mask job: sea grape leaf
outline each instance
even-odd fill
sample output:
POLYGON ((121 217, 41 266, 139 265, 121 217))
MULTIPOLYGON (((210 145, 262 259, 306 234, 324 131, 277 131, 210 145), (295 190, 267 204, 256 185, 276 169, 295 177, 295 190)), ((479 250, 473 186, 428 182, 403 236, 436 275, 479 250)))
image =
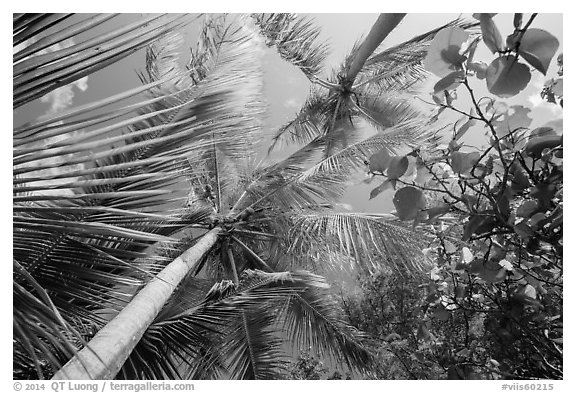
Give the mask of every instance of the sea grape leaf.
POLYGON ((468 69, 475 72, 477 78, 481 80, 485 79, 486 77, 486 73, 488 66, 486 63, 479 61, 481 62, 471 62, 468 67, 468 69))
POLYGON ((370 172, 374 173, 379 172, 384 172, 387 168, 391 157, 387 150, 381 150, 381 151, 371 156, 369 160, 369 168, 370 172))
POLYGON ((517 94, 521 91, 526 88, 531 78, 530 70, 528 66, 519 62, 512 56, 503 56, 497 58, 491 62, 486 72, 486 76, 487 88, 491 93, 503 98, 508 98, 517 94))
POLYGON ((531 131, 529 137, 528 135, 528 139, 531 139, 537 137, 542 137, 546 136, 557 135, 557 134, 554 128, 549 126, 542 126, 536 128, 531 131))
POLYGON ((427 209, 428 220, 429 222, 440 216, 449 212, 451 207, 449 204, 445 204, 437 206, 427 209))
POLYGON ((527 218, 531 216, 538 208, 539 207, 539 203, 537 201, 533 200, 527 200, 518 207, 516 211, 516 215, 519 217, 527 218))
POLYGON ((515 28, 516 29, 520 29, 523 19, 523 13, 515 13, 514 15, 513 24, 515 28))
POLYGON ((518 193, 531 186, 530 180, 524 170, 518 162, 514 161, 510 167, 510 173, 512 174, 511 187, 511 191, 514 193, 518 193))
POLYGON ((459 70, 450 73, 441 79, 435 84, 434 89, 434 96, 445 91, 449 91, 457 88, 464 78, 464 70, 459 70))
POLYGON ((546 75, 548 69, 551 61, 559 47, 559 42, 557 38, 548 32, 542 29, 530 28, 524 34, 520 43, 518 51, 519 55, 527 61, 531 65, 543 74, 546 75))
POLYGON ((552 93, 559 97, 563 97, 563 78, 558 78, 560 79, 556 79, 552 87, 552 93))
POLYGON ((464 55, 467 55, 467 59, 466 66, 469 70, 471 64, 472 64, 476 49, 477 49, 478 44, 481 39, 481 37, 477 37, 471 42, 466 50, 465 49, 464 55))
POLYGON ((501 34, 492 18, 491 14, 480 14, 480 22, 483 40, 486 45, 492 53, 496 53, 504 49, 503 41, 501 34))
POLYGON ((475 214, 470 217, 464 228, 464 231, 462 240, 467 241, 471 238, 471 237, 482 224, 486 221, 486 217, 485 216, 477 215, 475 214))
POLYGON ((464 174, 468 173, 473 167, 477 163, 481 156, 479 152, 471 152, 467 153, 457 152, 452 152, 450 157, 451 161, 451 167, 455 173, 464 174))
POLYGON ((434 310, 434 317, 442 321, 447 321, 450 317, 450 312, 441 304, 437 304, 434 310))
POLYGON ((458 284, 456 288, 455 289, 455 297, 458 298, 464 298, 465 294, 466 288, 463 284, 458 284))
POLYGON ((417 330, 417 338, 418 340, 431 341, 435 339, 428 329, 425 322, 421 322, 417 330))
POLYGON ((400 220, 404 221, 416 218, 420 210, 425 209, 426 205, 426 200, 422 191, 412 186, 408 186, 400 189, 394 194, 393 202, 400 220))
POLYGON ((482 264, 482 269, 479 274, 482 279, 489 282, 494 283, 498 283, 504 281, 506 274, 507 270, 503 267, 497 262, 491 259, 482 264))
POLYGON ((426 56, 423 62, 425 69, 442 78, 454 71, 461 69, 462 64, 467 58, 459 54, 462 45, 469 37, 468 33, 462 28, 456 26, 444 29, 438 32, 430 45, 426 56))
POLYGON ((387 174, 388 179, 392 180, 396 180, 400 178, 405 173, 408 168, 409 164, 409 159, 405 156, 394 156, 389 159, 387 174))
POLYGON ((498 136, 501 137, 508 134, 513 131, 516 131, 522 129, 527 129, 530 125, 533 119, 527 115, 531 112, 531 109, 525 107, 521 105, 514 105, 504 114, 502 119, 497 121, 493 121, 494 127, 498 136))
POLYGON ((524 147, 524 151, 526 155, 537 158, 541 157, 543 149, 551 149, 561 145, 562 143, 562 136, 554 135, 545 135, 531 138, 524 147))
POLYGON ((369 198, 370 200, 374 198, 384 191, 392 187, 391 181, 387 179, 382 183, 378 186, 372 190, 371 190, 369 198))

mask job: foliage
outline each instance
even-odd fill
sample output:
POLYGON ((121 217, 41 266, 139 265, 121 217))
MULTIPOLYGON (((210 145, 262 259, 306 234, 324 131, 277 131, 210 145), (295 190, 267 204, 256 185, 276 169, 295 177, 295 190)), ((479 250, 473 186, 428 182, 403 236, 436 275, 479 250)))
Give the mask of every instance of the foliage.
MULTIPOLYGON (((425 65, 443 79, 434 87, 433 98, 439 111, 448 110, 464 116, 454 126, 450 142, 434 151, 414 150, 416 169, 393 179, 405 186, 396 191, 394 200, 399 219, 412 221, 414 226, 428 228, 435 234, 435 239, 425 251, 437 264, 424 284, 426 291, 422 321, 417 330, 419 339, 445 351, 445 358, 438 364, 447 370, 448 378, 464 379, 483 378, 562 378, 563 220, 563 137, 557 121, 552 121, 541 127, 530 129, 529 109, 518 105, 510 107, 503 101, 489 97, 477 98, 471 85, 474 79, 485 80, 488 91, 499 97, 511 97, 523 90, 531 78, 530 68, 518 61, 520 57, 544 75, 558 47, 557 39, 545 31, 528 28, 536 18, 534 13, 522 27, 522 14, 514 16, 514 32, 503 42, 490 14, 475 14, 481 24, 483 41, 497 57, 486 68, 484 63, 475 61, 473 56, 479 40, 454 27, 439 33, 430 48, 425 65), (469 148, 461 140, 467 132, 481 132, 482 127, 486 130, 487 142, 476 151, 463 151, 469 148), (465 90, 473 106, 469 111, 459 108, 458 89, 465 90), (461 339, 447 341, 449 325, 458 322, 461 339), (444 321, 450 323, 438 330, 434 324, 444 321)), ((555 79, 548 83, 542 95, 552 102, 562 95, 560 78, 559 90, 555 79)))
MULTIPOLYGON (((329 369, 323 362, 313 355, 310 350, 301 351, 296 360, 292 360, 290 363, 291 367, 289 369, 289 379, 296 380, 318 380, 322 379, 335 380, 339 380, 344 379, 342 373, 337 370, 329 375, 329 369)), ((345 379, 348 380, 352 379, 350 373, 345 373, 345 379)))

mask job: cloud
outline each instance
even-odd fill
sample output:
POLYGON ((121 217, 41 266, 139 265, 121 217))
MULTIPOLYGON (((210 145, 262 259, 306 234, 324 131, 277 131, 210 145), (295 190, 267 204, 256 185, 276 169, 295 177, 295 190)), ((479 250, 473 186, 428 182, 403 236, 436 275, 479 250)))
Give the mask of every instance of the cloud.
POLYGON ((74 87, 81 91, 86 91, 88 87, 87 83, 88 77, 86 76, 70 84, 60 87, 41 97, 40 101, 44 103, 50 104, 50 107, 46 114, 54 114, 60 112, 73 105, 73 99, 75 95, 74 87))
POLYGON ((562 114, 563 112, 562 108, 558 104, 551 103, 542 98, 539 92, 527 96, 527 100, 531 108, 534 109, 538 108, 550 111, 553 115, 557 116, 562 114))
MULTIPOLYGON (((40 102, 51 105, 46 114, 50 115, 60 112, 73 105, 73 99, 75 95, 75 88, 83 92, 87 90, 88 86, 88 75, 69 84, 54 90, 40 98, 40 102)), ((69 38, 37 52, 32 56, 37 56, 61 50, 73 46, 75 43, 73 38, 69 38)), ((14 48, 15 53, 27 47, 35 42, 32 38, 31 40, 26 41, 14 48)))

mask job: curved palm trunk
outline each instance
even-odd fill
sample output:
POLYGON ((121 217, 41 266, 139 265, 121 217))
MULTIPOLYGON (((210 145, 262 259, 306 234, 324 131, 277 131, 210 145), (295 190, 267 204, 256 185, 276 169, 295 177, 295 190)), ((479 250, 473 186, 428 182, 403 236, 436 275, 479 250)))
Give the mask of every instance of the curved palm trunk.
POLYGON ((346 76, 346 78, 349 83, 353 83, 353 82, 368 58, 380 44, 400 22, 406 14, 398 13, 394 13, 390 14, 380 14, 376 22, 375 22, 368 35, 361 45, 356 56, 354 58, 346 76))
POLYGON ((146 330, 164 306, 178 285, 184 278, 188 272, 194 269, 204 255, 214 246, 222 229, 218 226, 204 235, 198 242, 169 264, 135 296, 127 306, 101 330, 96 335, 89 343, 60 370, 54 375, 53 379, 113 379, 138 343, 146 330))

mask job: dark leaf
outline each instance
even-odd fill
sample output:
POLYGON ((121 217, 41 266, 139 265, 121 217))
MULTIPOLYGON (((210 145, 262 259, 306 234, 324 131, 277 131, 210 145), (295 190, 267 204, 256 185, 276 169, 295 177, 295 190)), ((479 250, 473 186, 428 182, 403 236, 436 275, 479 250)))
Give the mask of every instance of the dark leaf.
POLYGON ((426 200, 422 191, 412 186, 408 186, 401 189, 396 192, 393 199, 394 207, 395 205, 400 220, 404 221, 416 218, 420 210, 424 209, 426 206, 426 200))
POLYGON ((554 135, 547 135, 545 136, 541 136, 530 138, 526 145, 524 149, 525 154, 531 157, 537 158, 541 157, 543 149, 551 149, 561 145, 562 143, 562 136, 554 135))
POLYGON ((462 174, 466 174, 470 172, 470 171, 480 158, 480 153, 478 152, 460 153, 462 152, 453 152, 450 157, 451 161, 451 166, 455 173, 462 174))
POLYGON ((387 150, 381 150, 380 152, 375 154, 370 157, 369 164, 369 168, 370 172, 374 173, 379 172, 384 172, 388 167, 391 157, 387 150))
POLYGON ((491 93, 503 98, 511 97, 517 94, 527 86, 531 78, 530 68, 524 64, 518 63, 516 59, 512 56, 505 56, 495 59, 489 66, 486 73, 486 80, 488 89, 491 93))
POLYGON ((396 180, 400 178, 407 170, 409 165, 409 161, 407 156, 402 156, 396 157, 391 157, 388 165, 387 176, 390 180, 396 180))
POLYGON ((558 39, 548 32, 540 29, 528 29, 523 36, 520 44, 518 53, 522 57, 531 65, 543 74, 546 75, 549 66, 552 59, 559 47, 559 43, 558 39))
POLYGON ((374 198, 384 191, 392 187, 391 181, 387 179, 382 183, 378 186, 372 190, 371 189, 369 200, 370 198, 370 200, 374 198))
POLYGON ((491 14, 481 14, 480 19, 481 29, 483 37, 483 41, 492 53, 496 53, 504 49, 502 37, 495 23, 492 19, 491 14))
POLYGON ((464 228, 464 231, 462 240, 467 241, 469 240, 474 233, 476 233, 477 229, 486 221, 486 217, 484 216, 479 215, 475 214, 470 217, 467 223, 464 228))
POLYGON ((464 70, 459 70, 451 73, 441 79, 435 84, 434 89, 434 93, 435 95, 442 92, 446 90, 449 91, 457 88, 462 81, 464 77, 464 70))
POLYGON ((450 317, 450 312, 446 310, 446 308, 441 304, 440 304, 435 307, 434 312, 434 317, 440 320, 441 321, 447 321, 450 317))
POLYGON ((486 72, 488 68, 487 64, 483 62, 473 62, 469 65, 468 69, 475 72, 478 79, 482 80, 486 78, 486 72))
POLYGON ((514 15, 513 24, 515 28, 516 29, 520 29, 522 24, 523 18, 523 13, 515 13, 514 15))
POLYGON ((474 119, 469 119, 459 128, 454 137, 454 140, 458 141, 470 128, 476 124, 476 120, 474 119))
POLYGON ((482 269, 479 274, 481 278, 489 282, 494 283, 498 283, 504 281, 506 274, 506 269, 497 262, 493 260, 489 260, 482 264, 482 269))

